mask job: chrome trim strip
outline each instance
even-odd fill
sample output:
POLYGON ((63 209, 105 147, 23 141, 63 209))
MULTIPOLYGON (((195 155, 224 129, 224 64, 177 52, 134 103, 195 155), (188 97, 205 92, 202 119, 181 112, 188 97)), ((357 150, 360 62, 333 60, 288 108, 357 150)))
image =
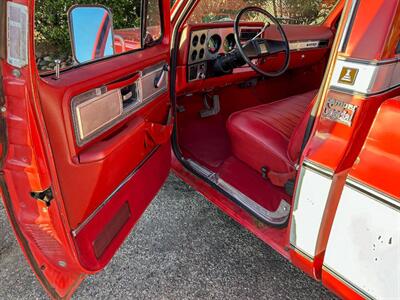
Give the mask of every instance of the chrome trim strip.
POLYGON ((360 192, 373 200, 375 200, 382 203, 383 204, 400 212, 400 201, 396 199, 389 195, 383 193, 365 184, 360 182, 355 179, 350 177, 346 179, 346 183, 348 187, 359 192, 360 192))
POLYGON ((214 183, 217 184, 217 174, 213 172, 202 166, 196 162, 190 159, 187 159, 186 161, 194 170, 214 183))
MULTIPOLYGON (((354 17, 357 6, 358 8, 359 1, 357 0, 353 0, 353 3, 352 3, 344 28, 341 40, 338 48, 340 53, 341 52, 345 52, 347 45, 347 44, 349 37, 350 32, 349 32, 352 26, 353 20, 354 22, 354 17)), ((345 5, 347 8, 348 1, 350 0, 347 0, 345 5)))
POLYGON ((302 250, 297 247, 291 242, 290 241, 290 245, 293 250, 297 252, 305 258, 311 262, 315 259, 314 258, 310 256, 302 250))
POLYGON ((303 163, 303 166, 316 172, 321 174, 330 179, 332 179, 333 175, 334 175, 334 171, 328 168, 318 164, 314 162, 309 160, 305 160, 303 163))
POLYGON ((128 175, 112 193, 93 211, 77 228, 72 231, 72 237, 76 237, 79 233, 97 214, 106 204, 108 204, 115 194, 121 190, 132 178, 139 170, 153 155, 160 147, 160 145, 158 145, 146 156, 132 172, 128 175))
POLYGON ((290 212, 290 204, 282 199, 279 206, 277 210, 273 212, 266 209, 231 185, 222 179, 217 176, 219 175, 215 173, 202 166, 196 162, 190 159, 186 159, 187 163, 196 171, 203 176, 207 178, 228 194, 233 198, 241 205, 245 207, 251 213, 260 219, 268 223, 275 225, 282 225, 288 220, 290 212))
POLYGON ((370 61, 355 59, 347 57, 339 57, 336 62, 332 77, 330 89, 336 91, 352 95, 359 95, 363 97, 367 97, 386 92, 392 89, 400 86, 400 60, 399 58, 380 61, 370 61), (355 69, 358 71, 353 84, 347 84, 340 81, 341 74, 344 68, 355 69))
POLYGON ((323 264, 322 268, 328 273, 344 284, 358 293, 363 297, 366 299, 371 300, 375 298, 368 294, 364 291, 348 280, 347 280, 341 275, 325 264, 323 264))
POLYGON ((348 56, 338 55, 337 60, 345 61, 350 62, 368 65, 373 65, 377 66, 387 64, 396 63, 400 61, 400 57, 390 58, 391 59, 377 60, 371 60, 356 58, 350 57, 348 56))
POLYGON ((288 220, 290 212, 290 204, 282 199, 279 206, 276 211, 269 211, 259 204, 251 199, 222 179, 218 178, 218 186, 220 187, 234 197, 238 202, 244 206, 249 210, 256 216, 262 220, 275 225, 282 225, 288 220))
POLYGON ((313 49, 322 48, 326 48, 328 47, 328 43, 326 46, 321 46, 321 42, 327 41, 329 44, 329 40, 300 40, 298 41, 293 41, 289 42, 289 47, 291 51, 299 51, 313 49))
POLYGON ((178 5, 172 14, 171 14, 170 18, 171 24, 174 19, 175 19, 177 12, 178 12, 185 1, 180 1, 178 4, 178 5))
POLYGON ((364 98, 365 98, 381 94, 388 92, 391 90, 395 89, 400 87, 400 82, 399 84, 392 86, 387 89, 379 91, 380 92, 371 93, 367 94, 354 91, 349 91, 351 90, 335 87, 331 87, 330 90, 333 91, 342 93, 353 96, 358 96, 364 98))
MULTIPOLYGON (((181 12, 177 17, 178 19, 174 23, 174 27, 170 29, 172 29, 171 43, 171 53, 174 49, 173 48, 174 44, 175 46, 176 40, 180 34, 177 27, 178 26, 182 25, 183 19, 187 17, 188 12, 192 9, 193 5, 197 3, 195 2, 198 0, 189 0, 187 1, 186 1, 185 5, 181 12)), ((175 19, 176 13, 173 15, 173 19, 175 19)), ((181 6, 183 5, 179 5, 179 9, 181 6)), ((184 1, 180 2, 183 4, 184 1)))

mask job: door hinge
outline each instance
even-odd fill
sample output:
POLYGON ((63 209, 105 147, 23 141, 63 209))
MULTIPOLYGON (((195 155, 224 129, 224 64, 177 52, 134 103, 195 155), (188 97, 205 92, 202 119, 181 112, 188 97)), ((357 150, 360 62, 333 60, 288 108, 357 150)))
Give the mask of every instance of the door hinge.
POLYGON ((47 205, 45 206, 50 206, 51 201, 54 197, 53 198, 53 193, 51 187, 49 187, 49 188, 43 191, 35 192, 31 192, 31 197, 37 200, 44 202, 47 205))

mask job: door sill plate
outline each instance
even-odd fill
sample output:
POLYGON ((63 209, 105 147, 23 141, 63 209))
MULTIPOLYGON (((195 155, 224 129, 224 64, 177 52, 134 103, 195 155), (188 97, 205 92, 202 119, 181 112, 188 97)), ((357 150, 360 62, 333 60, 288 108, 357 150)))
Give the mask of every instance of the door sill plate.
POLYGON ((266 223, 276 226, 280 226, 286 223, 289 217, 290 211, 290 204, 282 199, 278 208, 276 211, 269 211, 228 183, 220 178, 217 174, 211 171, 190 159, 185 160, 192 168, 195 171, 216 185, 226 193, 232 198, 239 204, 252 214, 258 218, 266 223))

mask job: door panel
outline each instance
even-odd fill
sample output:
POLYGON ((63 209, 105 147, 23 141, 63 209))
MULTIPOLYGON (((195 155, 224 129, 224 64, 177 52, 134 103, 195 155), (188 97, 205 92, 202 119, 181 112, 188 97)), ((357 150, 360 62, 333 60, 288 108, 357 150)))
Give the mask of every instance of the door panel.
MULTIPOLYGON (((30 58, 28 64, 16 67, 7 62, 7 57, 0 56, 2 81, 4 93, 0 90, 0 99, 4 101, 8 112, 2 115, 1 122, 5 121, 7 135, 0 136, 3 149, 0 174, 1 194, 18 238, 29 262, 42 284, 53 298, 69 297, 86 275, 101 270, 111 259, 164 182, 170 169, 170 137, 172 129, 172 120, 167 67, 170 55, 169 0, 162 0, 163 37, 160 41, 148 47, 63 71, 59 77, 54 75, 40 76, 35 63, 33 23, 29 21, 27 51, 30 58)), ((28 12, 31 19, 34 15, 34 2, 20 0, 17 9, 28 12)), ((0 32, 6 32, 6 28, 0 24, 0 32)))
POLYGON ((152 49, 148 49, 146 53, 155 50, 163 55, 158 54, 147 62, 141 58, 142 54, 138 52, 124 57, 119 57, 118 60, 135 61, 141 61, 139 66, 129 64, 125 66, 122 61, 118 70, 109 69, 107 65, 95 64, 88 66, 86 70, 76 70, 54 82, 51 77, 40 81, 39 91, 43 112, 55 160, 70 226, 73 230, 88 217, 151 151, 156 146, 148 136, 150 123, 166 124, 170 106, 168 90, 160 86, 161 92, 154 91, 153 96, 143 87, 147 80, 145 75, 141 75, 139 80, 142 87, 142 103, 123 113, 120 120, 115 122, 100 134, 91 140, 79 146, 77 141, 76 129, 72 114, 72 100, 78 96, 131 76, 135 73, 145 71, 157 67, 155 74, 161 72, 159 65, 164 63, 168 57, 169 48, 162 45, 157 45, 152 49), (93 75, 86 77, 86 72, 93 75), (64 83, 71 85, 64 88, 64 83))
MULTIPOLYGON (((164 80, 165 84, 156 90, 147 82, 152 81, 154 87, 154 77, 159 75, 169 55, 169 47, 161 44, 144 51, 117 58, 122 62, 115 64, 112 60, 84 67, 85 69, 72 70, 68 75, 56 81, 50 77, 40 80, 39 91, 42 109, 53 153, 67 217, 71 230, 82 228, 81 224, 87 224, 87 220, 114 193, 110 202, 120 203, 120 193, 115 193, 120 184, 137 169, 149 155, 159 151, 159 145, 152 139, 150 130, 151 124, 161 124, 159 131, 169 129, 167 124, 170 107, 169 95, 166 86, 167 76, 164 80), (129 77, 134 77, 136 73, 140 74, 136 82, 140 101, 124 108, 122 112, 89 140, 83 141, 79 139, 79 124, 73 120, 74 100, 78 97, 91 91, 120 82, 129 77), (151 58, 146 60, 144 53, 151 58), (130 62, 140 61, 137 65, 130 62), (157 54, 151 54, 154 50, 157 54)), ((141 208, 135 207, 135 213, 143 211, 154 195, 137 194, 133 198, 139 197, 141 208)), ((94 265, 85 264, 87 269, 93 271, 103 267, 109 259, 90 260, 94 265)), ((160 182, 166 179, 166 171, 153 174, 155 182, 160 182)), ((89 259, 82 256, 93 254, 94 249, 91 245, 93 251, 83 251, 79 257, 85 262, 89 259)), ((86 235, 85 243, 92 245, 97 237, 86 235)), ((129 190, 135 185, 133 181, 126 181, 125 184, 129 190)), ((164 163, 168 166, 169 154, 164 151, 164 163)), ((105 213, 108 218, 113 218, 112 213, 105 213)), ((127 225, 133 223, 132 215, 127 225)), ((82 238, 75 241, 80 249, 79 242, 82 238)), ((115 250, 119 245, 109 246, 115 250)), ((105 223, 111 220, 105 219, 105 223)))
POLYGON ((73 232, 80 261, 85 268, 91 271, 95 271, 103 267, 109 261, 132 227, 140 217, 163 183, 169 171, 169 166, 165 162, 166 158, 170 160, 170 144, 168 143, 153 149, 145 160, 129 175, 106 201, 79 226, 73 232), (112 240, 112 243, 107 243, 112 240))

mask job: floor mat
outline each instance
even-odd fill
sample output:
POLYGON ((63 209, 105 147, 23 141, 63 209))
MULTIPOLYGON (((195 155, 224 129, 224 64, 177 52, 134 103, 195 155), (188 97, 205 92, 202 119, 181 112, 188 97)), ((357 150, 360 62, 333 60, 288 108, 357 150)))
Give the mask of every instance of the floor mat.
POLYGON ((291 204, 291 197, 286 194, 283 189, 274 185, 268 180, 262 178, 261 174, 257 172, 236 158, 232 156, 225 161, 223 165, 219 168, 218 175, 222 179, 265 208, 270 211, 276 211, 282 199, 291 204))
POLYGON ((223 118, 218 116, 205 119, 199 119, 199 118, 191 120, 180 125, 179 143, 184 154, 196 160, 210 169, 213 170, 221 166, 224 161, 231 155, 229 138, 225 128, 225 122, 223 118))

